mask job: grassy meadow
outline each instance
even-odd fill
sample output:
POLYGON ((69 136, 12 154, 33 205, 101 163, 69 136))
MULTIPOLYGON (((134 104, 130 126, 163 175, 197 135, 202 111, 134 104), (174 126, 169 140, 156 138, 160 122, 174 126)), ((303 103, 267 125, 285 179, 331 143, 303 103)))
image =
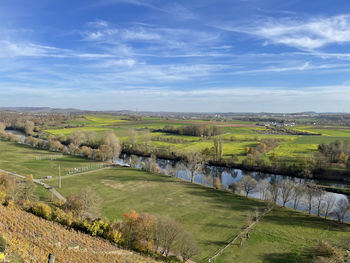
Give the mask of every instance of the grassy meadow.
POLYGON ((27 175, 32 174, 35 179, 39 179, 48 176, 57 176, 58 172, 58 166, 60 163, 61 169, 61 174, 64 175, 66 169, 80 167, 99 163, 93 161, 73 156, 65 155, 58 153, 38 149, 12 142, 4 141, 0 141, 0 169, 5 170, 23 175, 27 175), (53 156, 58 156, 57 160, 37 160, 37 157, 41 158, 50 157, 53 156))

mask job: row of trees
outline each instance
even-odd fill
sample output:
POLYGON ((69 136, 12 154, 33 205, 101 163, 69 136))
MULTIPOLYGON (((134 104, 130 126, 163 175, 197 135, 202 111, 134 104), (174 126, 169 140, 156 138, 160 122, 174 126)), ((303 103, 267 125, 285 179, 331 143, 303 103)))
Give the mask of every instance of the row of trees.
POLYGON ((30 116, 26 116, 18 115, 19 114, 14 115, 12 114, 8 115, 1 113, 0 114, 0 131, 4 131, 7 127, 17 130, 23 131, 26 135, 33 135, 34 133, 35 125, 34 121, 32 121, 30 116))
POLYGON ((158 130, 162 132, 175 134, 202 137, 209 137, 214 136, 221 135, 223 132, 221 128, 217 126, 201 125, 189 125, 178 127, 168 125, 163 128, 164 129, 158 130))
POLYGON ((318 216, 320 216, 323 212, 325 219, 330 215, 336 216, 339 222, 343 223, 344 219, 349 212, 350 214, 350 205, 348 200, 344 198, 336 199, 336 196, 332 193, 326 192, 323 188, 312 183, 307 185, 301 184, 289 179, 284 179, 278 182, 270 182, 266 179, 261 180, 259 183, 251 176, 247 175, 242 177, 240 181, 231 185, 230 187, 233 191, 244 192, 247 197, 250 193, 259 191, 261 199, 266 200, 275 204, 280 202, 284 208, 288 202, 292 203, 294 209, 297 209, 302 202, 306 206, 310 215, 313 208, 315 209, 318 216))
POLYGON ((100 140, 97 148, 93 148, 89 146, 83 145, 80 135, 84 133, 79 132, 75 132, 70 139, 71 143, 67 146, 61 143, 61 141, 54 138, 50 138, 46 140, 29 136, 25 138, 25 143, 34 147, 43 149, 47 149, 52 151, 61 152, 74 155, 81 156, 91 159, 105 161, 112 161, 119 156, 122 148, 121 144, 118 137, 113 133, 109 133, 100 140))
POLYGON ((325 160, 329 163, 340 163, 344 164, 348 167, 350 167, 350 162, 349 158, 350 152, 350 146, 349 141, 344 141, 342 144, 340 141, 336 141, 328 144, 320 144, 318 147, 318 151, 324 156, 325 160))

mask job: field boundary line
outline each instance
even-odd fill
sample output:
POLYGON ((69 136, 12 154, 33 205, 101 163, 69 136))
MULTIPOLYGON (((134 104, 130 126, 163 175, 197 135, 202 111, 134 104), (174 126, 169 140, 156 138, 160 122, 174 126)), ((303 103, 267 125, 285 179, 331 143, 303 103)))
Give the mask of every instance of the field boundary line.
MULTIPOLYGON (((62 175, 61 177, 62 179, 71 177, 84 174, 90 173, 102 170, 111 168, 112 167, 114 166, 108 166, 106 167, 105 167, 98 169, 87 171, 79 173, 72 174, 68 175, 62 175)), ((56 176, 52 178, 43 179, 39 179, 42 181, 46 181, 53 180, 57 179, 57 176, 56 176)))
POLYGON ((251 229, 259 222, 260 222, 263 217, 270 212, 273 208, 268 208, 265 212, 254 221, 246 228, 241 231, 226 245, 222 248, 215 254, 210 258, 209 257, 208 262, 212 262, 217 257, 221 254, 237 240, 242 237, 244 233, 248 234, 251 229))

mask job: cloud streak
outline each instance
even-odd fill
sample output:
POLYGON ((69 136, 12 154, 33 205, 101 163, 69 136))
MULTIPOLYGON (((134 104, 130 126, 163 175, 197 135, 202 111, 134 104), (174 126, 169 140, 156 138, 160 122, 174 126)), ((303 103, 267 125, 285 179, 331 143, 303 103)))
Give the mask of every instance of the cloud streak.
POLYGON ((350 14, 345 14, 336 16, 329 17, 305 19, 306 18, 285 18, 277 19, 269 18, 250 25, 239 27, 223 25, 216 25, 216 27, 224 30, 249 34, 265 40, 264 44, 277 44, 284 45, 304 50, 311 50, 320 48, 330 44, 341 44, 350 42, 350 14))

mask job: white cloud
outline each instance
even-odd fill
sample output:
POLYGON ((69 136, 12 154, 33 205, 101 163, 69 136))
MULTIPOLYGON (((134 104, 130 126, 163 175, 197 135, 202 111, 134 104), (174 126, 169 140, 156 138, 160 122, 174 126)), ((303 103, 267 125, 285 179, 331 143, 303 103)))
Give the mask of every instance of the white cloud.
POLYGON ((350 42, 350 14, 340 15, 331 17, 315 18, 308 19, 302 18, 294 18, 272 19, 261 21, 245 27, 239 27, 223 25, 217 25, 216 27, 225 30, 239 32, 254 35, 266 40, 264 44, 281 44, 301 49, 311 50, 319 48, 329 44, 337 43, 338 44, 346 43, 350 42))
POLYGON ((88 27, 97 28, 101 28, 108 27, 109 23, 107 21, 103 20, 94 20, 96 21, 88 22, 87 25, 88 27))
POLYGON ((0 53, 0 57, 14 57, 19 56, 36 57, 51 56, 55 56, 59 57, 62 52, 65 52, 65 50, 53 47, 46 46, 25 42, 14 42, 6 40, 0 40, 0 47, 1 45, 0 53))
POLYGON ((151 32, 147 32, 147 31, 142 29, 140 30, 131 30, 127 29, 126 31, 125 29, 122 35, 122 38, 125 40, 157 40, 161 39, 161 36, 159 34, 151 32))
POLYGON ((276 72, 274 73, 282 72, 297 71, 318 70, 337 69, 341 70, 348 69, 350 65, 350 64, 328 64, 314 65, 309 61, 299 65, 293 66, 287 66, 289 67, 279 65, 279 66, 268 67, 257 69, 244 70, 234 71, 233 74, 243 74, 262 73, 276 72))

